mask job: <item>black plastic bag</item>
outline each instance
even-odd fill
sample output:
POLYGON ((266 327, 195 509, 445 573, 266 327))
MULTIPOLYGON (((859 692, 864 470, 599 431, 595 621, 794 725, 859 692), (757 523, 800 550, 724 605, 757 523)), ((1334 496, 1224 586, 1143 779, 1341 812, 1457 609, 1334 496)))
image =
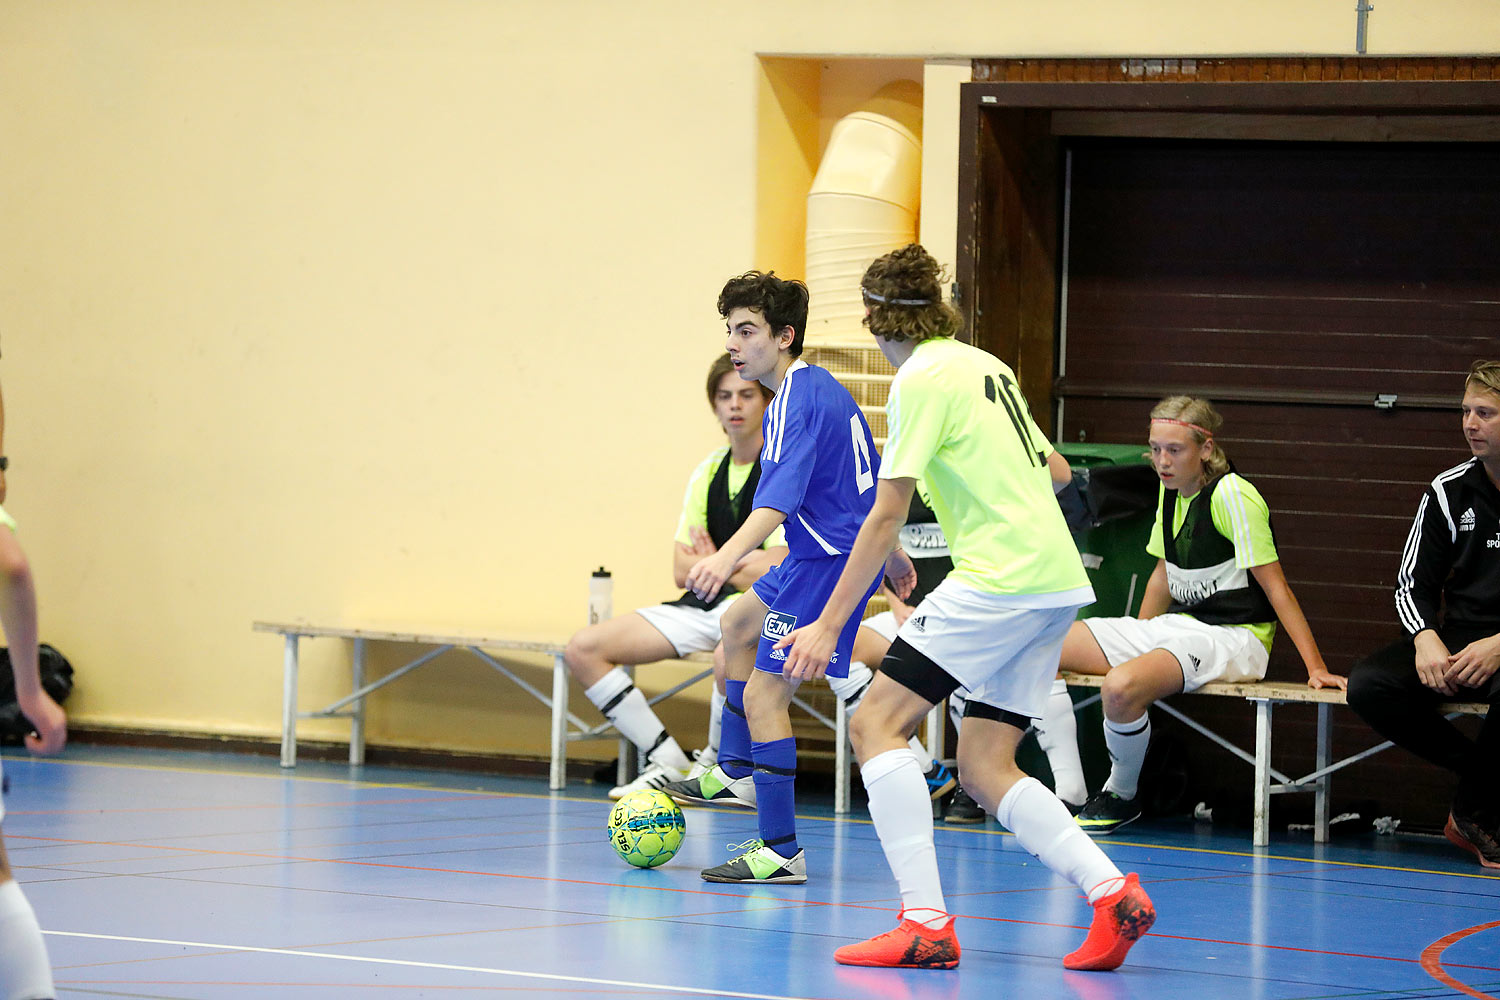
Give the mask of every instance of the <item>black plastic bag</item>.
MULTIPOLYGON (((17 701, 15 685, 9 657, 9 650, 0 648, 0 743, 7 745, 20 745, 25 735, 34 731, 34 727, 22 713, 17 701)), ((59 704, 65 701, 73 688, 73 667, 64 655, 49 644, 43 643, 38 646, 38 663, 41 682, 44 689, 59 704)))

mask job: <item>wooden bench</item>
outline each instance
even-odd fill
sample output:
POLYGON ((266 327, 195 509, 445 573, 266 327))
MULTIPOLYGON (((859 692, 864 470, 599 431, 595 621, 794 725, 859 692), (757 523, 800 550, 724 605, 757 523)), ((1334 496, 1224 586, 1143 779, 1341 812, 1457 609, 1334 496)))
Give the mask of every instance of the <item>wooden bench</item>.
MULTIPOLYGON (((1332 760, 1330 706, 1347 704, 1344 692, 1338 688, 1313 689, 1302 683, 1264 681, 1236 684, 1217 682, 1205 685, 1187 696, 1229 697, 1251 702, 1256 706, 1255 747, 1251 754, 1162 700, 1155 706, 1254 767, 1252 845, 1266 847, 1269 841, 1269 808, 1271 794, 1314 793, 1314 842, 1323 843, 1328 841, 1330 777, 1333 773, 1395 745, 1388 740, 1337 760, 1332 760), (1291 777, 1272 766, 1273 710, 1277 704, 1317 704, 1315 770, 1301 777, 1291 777)), ((1462 714, 1485 714, 1489 706, 1485 703, 1448 702, 1440 706, 1449 719, 1462 714)), ((1070 687, 1101 688, 1104 676, 1065 672, 1061 675, 1070 687)), ((1075 704, 1075 711, 1095 702, 1098 694, 1075 704)))
MULTIPOLYGON (((454 649, 474 655, 546 706, 551 714, 549 787, 555 791, 566 787, 566 747, 569 742, 618 737, 608 719, 591 727, 568 709, 570 676, 563 655, 567 641, 556 637, 416 631, 341 624, 316 625, 305 622, 253 622, 251 630, 283 636, 283 685, 281 767, 296 766, 296 723, 299 718, 346 718, 350 720, 349 762, 363 765, 365 753, 365 699, 372 693, 454 649), (304 638, 331 638, 353 642, 351 692, 322 707, 308 711, 298 711, 300 641, 304 638), (431 647, 384 676, 367 684, 365 677, 366 643, 380 642, 431 647), (550 697, 489 654, 499 651, 529 653, 552 657, 553 683, 550 697)), ((833 719, 818 711, 799 695, 792 702, 819 724, 833 730, 835 742, 835 810, 846 814, 850 807, 850 759, 845 708, 841 699, 836 699, 833 719)), ((698 653, 682 659, 701 668, 691 677, 648 699, 653 705, 712 675, 712 654, 698 653)), ((619 782, 633 779, 638 756, 629 742, 620 737, 619 782)))

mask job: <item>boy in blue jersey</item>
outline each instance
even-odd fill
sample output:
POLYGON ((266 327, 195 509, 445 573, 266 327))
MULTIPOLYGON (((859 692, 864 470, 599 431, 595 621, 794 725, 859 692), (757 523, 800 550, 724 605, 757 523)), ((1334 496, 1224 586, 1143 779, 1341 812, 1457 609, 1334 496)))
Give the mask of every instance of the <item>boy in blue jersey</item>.
MULTIPOLYGON (((712 600, 731 575, 739 559, 759 545, 778 525, 784 525, 789 557, 754 584, 721 619, 726 665, 726 695, 719 763, 704 775, 664 786, 679 801, 746 805, 757 808, 761 838, 732 860, 701 872, 706 881, 746 883, 805 883, 806 857, 796 842, 794 811, 795 746, 788 709, 799 682, 782 675, 786 652, 774 649, 775 642, 818 613, 840 576, 857 532, 873 501, 878 459, 868 425, 853 398, 826 370, 800 361, 808 304, 806 285, 754 270, 729 281, 718 298, 718 308, 728 327, 726 349, 741 378, 762 383, 776 393, 764 417, 761 475, 750 516, 727 542, 688 571, 687 587, 704 600, 712 600)), ((852 612, 841 624, 827 674, 846 677, 859 618, 852 612)), ((916 580, 911 562, 897 547, 884 567, 903 597, 916 580)), ((862 608, 880 580, 874 571, 862 583, 862 608)))

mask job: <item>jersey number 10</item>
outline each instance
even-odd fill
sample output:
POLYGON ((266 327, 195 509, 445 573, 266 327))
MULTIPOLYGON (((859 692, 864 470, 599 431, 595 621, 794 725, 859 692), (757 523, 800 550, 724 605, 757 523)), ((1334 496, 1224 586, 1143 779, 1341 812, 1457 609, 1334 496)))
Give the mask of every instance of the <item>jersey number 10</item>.
POLYGON ((1003 406, 1011 422, 1030 461, 1036 466, 1040 467, 1046 464, 1045 455, 1038 451, 1033 451, 1023 415, 1027 412, 1025 404, 1019 395, 1017 387, 1013 381, 1003 374, 995 376, 986 375, 984 379, 984 390, 986 398, 992 403, 997 402, 1003 406), (996 378, 1000 383, 997 387, 996 378))

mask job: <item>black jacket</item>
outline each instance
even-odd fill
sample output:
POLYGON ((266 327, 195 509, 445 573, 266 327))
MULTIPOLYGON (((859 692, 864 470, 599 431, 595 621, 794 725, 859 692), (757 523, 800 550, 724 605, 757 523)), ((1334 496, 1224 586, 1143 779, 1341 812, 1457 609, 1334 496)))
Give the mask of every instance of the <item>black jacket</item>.
POLYGON ((1471 626, 1500 634, 1500 494, 1477 459, 1472 459, 1437 476, 1425 491, 1402 554, 1395 592, 1398 619, 1409 636, 1439 625, 1441 601, 1445 601, 1443 622, 1450 625, 1471 626))

